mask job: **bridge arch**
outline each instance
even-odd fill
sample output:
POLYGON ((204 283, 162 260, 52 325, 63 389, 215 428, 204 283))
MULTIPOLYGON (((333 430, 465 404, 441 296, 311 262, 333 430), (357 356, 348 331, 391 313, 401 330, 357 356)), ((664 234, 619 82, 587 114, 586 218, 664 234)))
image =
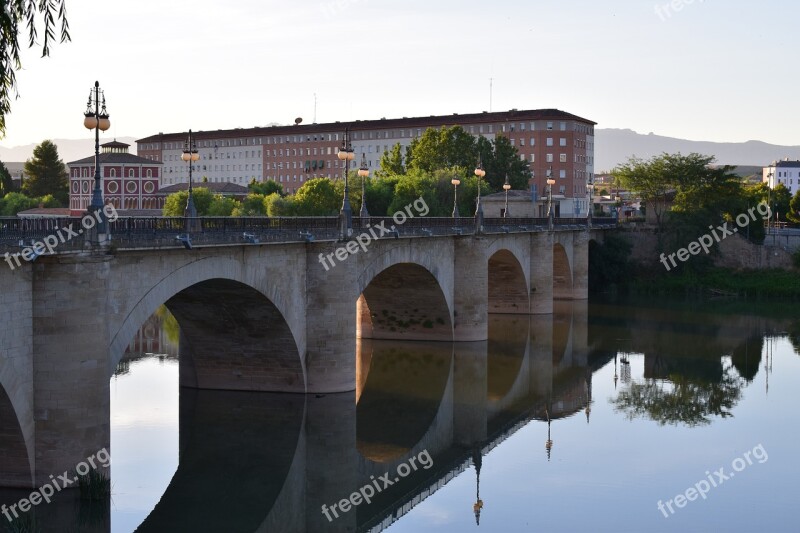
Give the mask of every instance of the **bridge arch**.
POLYGON ((499 249, 490 256, 488 262, 488 313, 518 314, 528 314, 530 309, 529 289, 530 285, 529 276, 523 268, 517 256, 511 251, 507 249, 499 249))
POLYGON ((441 434, 441 416, 451 381, 452 373, 453 347, 451 343, 430 343, 422 344, 411 341, 375 341, 367 339, 361 341, 361 364, 364 376, 356 391, 356 447, 361 457, 373 463, 389 463, 405 457, 433 434, 441 434))
POLYGON ((33 470, 29 455, 28 447, 19 418, 9 395, 4 387, 0 384, 0 451, 0 487, 30 487, 33 479, 33 470))
POLYGON ((361 338, 405 340, 452 341, 453 333, 452 270, 448 279, 446 266, 437 263, 432 255, 425 251, 413 251, 409 245, 393 245, 387 246, 373 257, 370 253, 370 261, 361 269, 357 281, 358 298, 357 305, 357 337, 361 338))
POLYGON ((573 299, 573 281, 571 261, 566 249, 561 243, 556 242, 553 246, 553 299, 573 299))
POLYGON ((236 260, 223 257, 204 257, 175 269, 153 285, 148 285, 143 295, 134 296, 119 326, 110 332, 109 377, 121 359, 130 340, 142 324, 164 303, 174 315, 182 328, 181 348, 187 357, 181 356, 181 381, 183 385, 234 390, 262 390, 286 392, 306 392, 306 375, 301 346, 295 340, 303 337, 295 330, 304 327, 286 320, 288 308, 287 297, 269 277, 253 275, 236 260), (212 372, 211 368, 224 359, 226 368, 212 372), (237 355, 225 355, 230 351, 237 351, 237 355))

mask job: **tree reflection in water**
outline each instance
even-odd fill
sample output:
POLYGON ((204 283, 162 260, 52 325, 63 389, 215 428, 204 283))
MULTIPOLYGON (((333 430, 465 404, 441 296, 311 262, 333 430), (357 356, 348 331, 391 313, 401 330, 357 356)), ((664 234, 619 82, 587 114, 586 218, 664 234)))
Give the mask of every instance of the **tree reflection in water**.
POLYGON ((723 368, 718 380, 710 381, 699 377, 676 373, 670 373, 666 379, 647 379, 643 382, 632 382, 611 401, 616 411, 625 413, 628 419, 641 418, 649 418, 663 425, 678 425, 682 423, 690 427, 709 425, 714 417, 726 418, 733 416, 731 412, 741 397, 741 388, 745 382, 729 364, 723 368))

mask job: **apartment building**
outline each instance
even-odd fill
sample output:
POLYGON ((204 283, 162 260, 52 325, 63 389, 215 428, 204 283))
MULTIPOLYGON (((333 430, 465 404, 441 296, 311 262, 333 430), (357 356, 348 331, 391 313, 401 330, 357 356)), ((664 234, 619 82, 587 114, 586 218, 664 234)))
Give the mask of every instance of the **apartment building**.
POLYGON ((763 168, 762 173, 762 181, 767 184, 772 190, 779 184, 783 184, 793 196, 800 187, 800 161, 791 161, 787 158, 780 161, 774 161, 768 166, 763 168))
MULTIPOLYGON (((471 134, 492 140, 498 135, 505 135, 528 163, 532 173, 531 192, 538 198, 544 194, 549 169, 556 181, 553 194, 568 201, 561 201, 561 216, 586 214, 587 205, 587 185, 594 175, 594 122, 557 109, 523 110, 513 109, 509 111, 390 119, 364 120, 318 124, 302 124, 192 132, 201 159, 195 164, 193 176, 200 180, 205 176, 211 183, 226 182, 245 185, 253 179, 260 181, 272 180, 282 184, 285 191, 292 194, 307 180, 316 177, 338 178, 342 176, 343 164, 336 156, 341 145, 345 128, 349 128, 351 143, 356 154, 355 165, 359 166, 363 155, 371 172, 379 169, 381 156, 398 143, 404 148, 428 128, 460 126, 471 134)), ((163 163, 161 178, 162 187, 188 181, 188 164, 180 160, 188 133, 180 132, 153 135, 137 141, 139 156, 163 163)))

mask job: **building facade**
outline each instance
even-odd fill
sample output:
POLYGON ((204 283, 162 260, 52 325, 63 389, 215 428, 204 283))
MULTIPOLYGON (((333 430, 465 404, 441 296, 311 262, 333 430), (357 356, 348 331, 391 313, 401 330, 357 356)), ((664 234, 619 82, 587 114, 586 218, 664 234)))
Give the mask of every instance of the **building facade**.
MULTIPOLYGON (((162 163, 128 153, 129 144, 113 141, 101 145, 100 162, 101 184, 104 202, 113 204, 118 211, 141 210, 159 210, 163 208, 164 197, 159 195, 162 163)), ((67 164, 69 171, 70 212, 76 216, 86 211, 91 202, 94 185, 95 157, 91 156, 67 164)))
POLYGON ((768 166, 763 168, 762 173, 762 182, 767 183, 772 190, 779 184, 783 184, 793 196, 800 187, 800 161, 790 161, 788 158, 781 161, 774 161, 768 166))
MULTIPOLYGON (((192 132, 201 158, 194 167, 194 176, 207 178, 209 182, 227 182, 247 185, 251 180, 262 181, 271 180, 281 183, 285 191, 292 195, 307 180, 316 177, 338 178, 342 175, 343 164, 336 156, 341 145, 345 128, 350 129, 352 146, 356 153, 355 166, 359 166, 363 154, 371 173, 380 168, 380 157, 398 143, 404 148, 428 128, 461 126, 470 134, 492 140, 498 135, 505 135, 528 164, 533 176, 530 184, 533 195, 541 197, 545 193, 547 174, 550 169, 555 180, 553 194, 563 198, 561 210, 563 216, 587 214, 587 185, 594 175, 594 122, 556 109, 544 109, 470 114, 343 122, 192 132)), ((188 165, 180 159, 188 136, 186 132, 153 135, 136 141, 140 157, 164 164, 161 185, 166 186, 188 181, 188 165)))

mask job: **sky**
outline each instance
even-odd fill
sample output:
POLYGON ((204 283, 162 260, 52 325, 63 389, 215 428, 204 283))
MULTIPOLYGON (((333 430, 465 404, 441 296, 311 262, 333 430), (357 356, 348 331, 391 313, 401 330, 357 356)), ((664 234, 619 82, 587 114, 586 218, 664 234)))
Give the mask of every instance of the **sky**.
POLYGON ((326 122, 477 112, 489 110, 556 108, 593 120, 602 128, 629 128, 642 133, 720 142, 755 140, 787 145, 800 145, 800 108, 795 104, 800 72, 794 65, 800 4, 789 0, 744 1, 740 0, 345 0, 242 0, 225 2, 206 0, 66 0, 72 42, 54 45, 49 58, 41 58, 40 47, 25 52, 18 80, 20 97, 13 102, 6 135, 0 145, 9 147, 59 138, 78 139, 90 135, 81 124, 89 90, 97 79, 106 96, 114 136, 141 138, 155 133, 290 124, 298 116, 308 123, 315 121, 326 122))

